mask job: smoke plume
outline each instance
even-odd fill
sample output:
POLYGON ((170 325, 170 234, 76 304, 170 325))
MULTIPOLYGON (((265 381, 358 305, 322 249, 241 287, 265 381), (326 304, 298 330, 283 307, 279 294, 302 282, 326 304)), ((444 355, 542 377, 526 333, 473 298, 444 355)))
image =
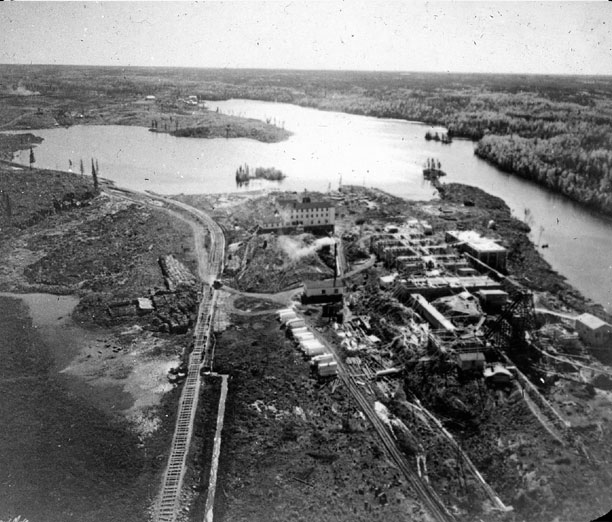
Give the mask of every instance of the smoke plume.
POLYGON ((37 91, 31 91, 22 85, 21 81, 16 88, 11 87, 7 87, 7 92, 9 95, 26 96, 37 96, 41 93, 37 91))
POLYGON ((304 257, 314 254, 318 250, 325 246, 332 245, 334 244, 334 239, 327 237, 318 239, 307 245, 302 242, 293 239, 287 236, 279 236, 278 240, 278 244, 280 247, 292 261, 296 261, 304 257))

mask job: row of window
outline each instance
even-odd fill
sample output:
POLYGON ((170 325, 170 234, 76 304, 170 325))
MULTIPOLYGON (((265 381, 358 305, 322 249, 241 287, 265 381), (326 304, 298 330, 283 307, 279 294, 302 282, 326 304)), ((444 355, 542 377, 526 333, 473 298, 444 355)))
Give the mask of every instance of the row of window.
MULTIPOLYGON (((295 225, 305 225, 303 224, 310 225, 315 225, 314 220, 311 222, 304 223, 303 221, 292 221, 292 224, 295 225)), ((315 224, 329 224, 329 222, 326 218, 324 221, 324 223, 321 223, 321 220, 317 220, 317 223, 315 224)))

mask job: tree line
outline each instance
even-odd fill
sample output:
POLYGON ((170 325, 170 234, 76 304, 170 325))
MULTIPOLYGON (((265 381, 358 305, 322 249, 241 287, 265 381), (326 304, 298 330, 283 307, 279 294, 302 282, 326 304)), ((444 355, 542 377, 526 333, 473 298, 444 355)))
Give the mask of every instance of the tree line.
MULTIPOLYGON (((172 93, 177 89, 186 89, 207 100, 238 98, 285 102, 307 107, 378 117, 413 120, 446 127, 450 135, 480 141, 475 151, 478 155, 505 170, 530 179, 560 193, 605 212, 612 213, 610 202, 610 163, 608 150, 612 150, 612 83, 606 77, 591 77, 507 75, 339 72, 323 71, 251 71, 215 70, 212 78, 209 71, 185 70, 178 76, 175 70, 138 68, 120 73, 111 69, 83 69, 97 80, 89 85, 90 91, 83 88, 82 70, 61 69, 51 78, 43 68, 30 67, 27 88, 48 95, 72 95, 77 99, 97 96, 101 93, 110 96, 148 92, 154 88, 156 94, 172 93)), ((9 67, 6 72, 22 77, 23 69, 9 67)))
POLYGON ((447 128, 450 136, 468 138, 478 142, 476 154, 502 169, 534 181, 552 190, 605 213, 612 214, 611 176, 612 124, 612 99, 602 83, 593 80, 592 84, 571 78, 539 83, 530 79, 523 90, 519 80, 511 79, 512 91, 504 90, 503 81, 485 84, 477 77, 472 83, 464 79, 455 86, 432 85, 430 89, 420 83, 419 88, 397 86, 391 89, 383 84, 364 87, 357 85, 337 84, 332 88, 304 89, 294 86, 284 88, 278 85, 268 89, 260 84, 224 84, 217 82, 202 88, 210 97, 223 98, 236 97, 288 102, 303 106, 369 116, 421 121, 433 125, 441 125, 447 128))

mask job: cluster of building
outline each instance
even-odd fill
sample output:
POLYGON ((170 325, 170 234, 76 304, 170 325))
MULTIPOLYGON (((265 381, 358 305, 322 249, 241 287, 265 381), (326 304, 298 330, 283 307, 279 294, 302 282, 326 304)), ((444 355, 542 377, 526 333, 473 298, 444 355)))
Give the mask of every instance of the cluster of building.
MULTIPOLYGON (((497 357, 489 357, 492 342, 490 325, 504 317, 511 323, 525 321, 521 314, 535 315, 532 297, 528 306, 518 305, 516 289, 505 276, 508 250, 497 241, 471 230, 453 230, 435 234, 429 223, 411 220, 402 225, 386 227, 384 231, 370 236, 369 249, 387 273, 379 278, 380 287, 414 312, 410 323, 413 330, 410 336, 431 354, 437 353, 454 360, 461 371, 480 373, 488 382, 505 385, 516 376, 515 368, 503 365, 497 357)), ((330 203, 277 199, 283 224, 298 227, 333 225, 335 214, 330 203)), ((350 311, 342 309, 348 289, 340 276, 322 281, 305 281, 302 301, 306 304, 324 304, 323 317, 326 308, 334 307, 350 316, 350 311)), ((594 347, 612 346, 612 325, 590 314, 583 314, 572 321, 573 336, 594 347)), ((361 351, 376 353, 376 339, 371 339, 369 324, 362 325, 359 318, 352 319, 344 317, 342 344, 348 354, 357 354, 361 351)), ((297 318, 290 318, 288 329, 304 353, 310 357, 323 357, 324 364, 329 362, 322 346, 297 318)), ((398 370, 377 359, 383 373, 398 370)), ((329 314, 342 320, 343 313, 329 314)))
POLYGON ((337 376, 338 366, 333 355, 327 349, 316 337, 312 331, 307 327, 303 319, 299 318, 292 308, 286 308, 278 312, 278 320, 285 326, 287 333, 295 342, 307 359, 309 359, 313 369, 320 378, 337 376))
POLYGON ((473 231, 447 231, 444 241, 423 227, 409 226, 396 232, 388 232, 371 236, 370 249, 388 269, 393 270, 391 274, 381 277, 380 283, 383 288, 400 285, 404 294, 418 293, 429 299, 455 294, 461 291, 478 292, 487 300, 499 301, 507 295, 501 290, 500 277, 506 267, 507 249, 491 239, 483 237, 473 231))
POLYGON ((427 344, 430 350, 454 356, 460 370, 485 372, 493 378, 505 377, 509 374, 501 367, 487 366, 485 354, 486 342, 480 329, 484 321, 485 312, 499 312, 508 301, 509 297, 502 285, 506 268, 507 249, 491 238, 484 237, 474 231, 449 231, 444 234, 436 234, 428 223, 411 220, 400 226, 388 226, 384 232, 372 236, 370 240, 370 250, 390 273, 379 278, 380 286, 416 313, 427 329, 427 344))

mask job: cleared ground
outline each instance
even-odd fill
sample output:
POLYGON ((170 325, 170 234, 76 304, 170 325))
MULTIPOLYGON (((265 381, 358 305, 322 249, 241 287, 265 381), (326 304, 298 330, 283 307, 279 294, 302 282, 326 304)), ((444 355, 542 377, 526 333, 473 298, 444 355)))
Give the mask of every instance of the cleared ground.
MULTIPOLYGON (((220 473, 215 510, 215 520, 237 521, 384 520, 429 520, 415 501, 400 474, 382 453, 373 430, 356 409, 344 388, 329 384, 321 385, 310 375, 308 363, 285 337, 276 320, 271 315, 253 317, 231 316, 232 326, 218 337, 215 360, 216 371, 230 375, 220 473)), ((205 482, 198 489, 205 495, 205 482)), ((202 465, 206 476, 206 459, 202 465)))

